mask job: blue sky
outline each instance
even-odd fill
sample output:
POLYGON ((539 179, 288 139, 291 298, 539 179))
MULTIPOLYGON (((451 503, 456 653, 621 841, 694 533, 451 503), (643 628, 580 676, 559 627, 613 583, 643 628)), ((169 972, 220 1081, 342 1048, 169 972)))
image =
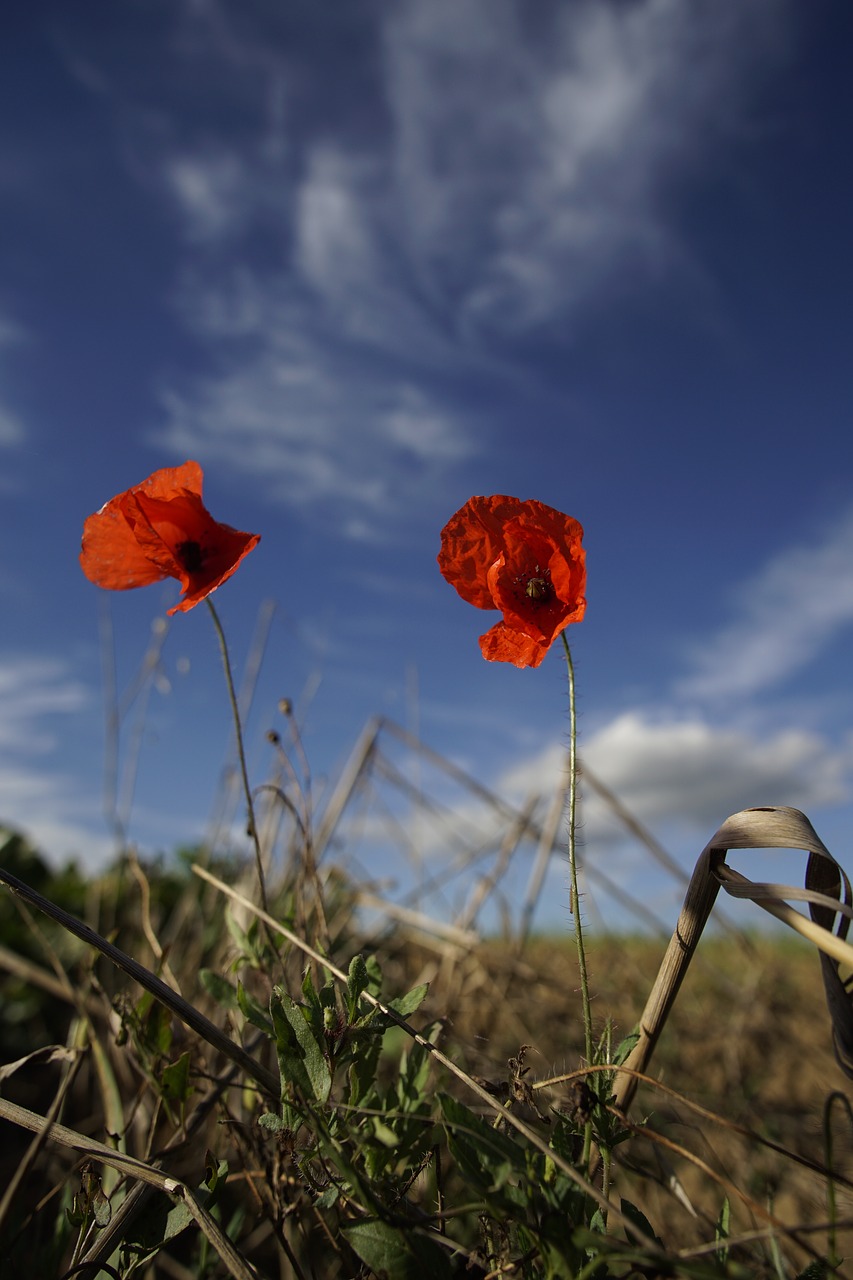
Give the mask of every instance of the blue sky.
MULTIPOLYGON (((853 198, 849 169, 851 9, 841 4, 642 0, 528 4, 503 0, 227 4, 209 0, 41 0, 8 16, 0 60, 0 414, 3 630, 0 636, 0 815, 51 853, 97 865, 115 846, 104 812, 104 633, 111 627, 120 690, 130 687, 178 586, 108 596, 87 583, 76 563, 84 517, 158 467, 199 460, 212 514, 263 539, 216 600, 240 670, 265 600, 276 606, 247 735, 254 781, 267 777, 279 697, 295 699, 319 801, 370 714, 398 719, 502 795, 518 800, 559 774, 566 733, 565 678, 557 650, 537 672, 483 662, 475 639, 497 618, 469 608, 439 576, 435 562, 441 525, 474 492, 535 497, 581 520, 588 554, 588 616, 570 631, 580 690, 581 751, 592 769, 686 866, 727 814, 751 803, 801 806, 842 860, 853 817, 853 687, 849 665, 853 601, 853 378, 850 359, 853 198)), ((229 717, 210 621, 204 608, 171 620, 144 707, 123 718, 121 764, 135 780, 134 800, 122 810, 129 836, 148 852, 195 841, 208 829, 229 754, 229 717)), ((669 919, 677 896, 589 796, 583 805, 584 856, 669 919)), ((545 921, 564 918, 564 869, 554 860, 545 921)), ((407 877, 378 835, 370 875, 407 877)), ((437 867, 447 851, 425 835, 420 855, 437 867)), ((596 890, 591 909, 616 920, 615 907, 596 890)))

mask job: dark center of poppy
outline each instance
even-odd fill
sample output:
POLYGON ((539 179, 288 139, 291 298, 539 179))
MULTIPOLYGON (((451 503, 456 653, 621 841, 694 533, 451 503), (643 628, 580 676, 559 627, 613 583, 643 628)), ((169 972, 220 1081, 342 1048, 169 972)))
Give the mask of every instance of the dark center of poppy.
POLYGON ((188 540, 176 545, 176 555, 182 566, 189 574, 199 573, 203 567, 205 556, 203 549, 197 541, 188 540))
POLYGON ((554 591, 551 579, 550 569, 540 570, 538 563, 533 570, 520 574, 515 580, 517 585, 523 592, 525 599, 538 606, 547 604, 553 599, 554 591))
POLYGON ((525 591, 527 596, 534 600, 546 599, 550 591, 550 585, 545 578, 535 577, 528 581, 525 591))

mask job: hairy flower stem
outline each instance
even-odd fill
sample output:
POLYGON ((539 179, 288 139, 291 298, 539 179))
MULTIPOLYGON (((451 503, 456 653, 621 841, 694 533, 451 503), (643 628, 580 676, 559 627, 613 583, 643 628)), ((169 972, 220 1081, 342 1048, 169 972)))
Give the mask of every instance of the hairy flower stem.
POLYGON ((580 912, 576 842, 577 774, 577 719, 575 678, 573 662, 565 631, 561 635, 567 662, 569 693, 570 736, 569 749, 569 820, 568 849, 570 876, 570 909, 574 918, 576 943, 580 978, 585 1040, 585 1052, 587 1063, 591 1065, 593 1053, 591 1011, 587 969, 580 912))
MULTIPOLYGON (((585 1056, 587 1064, 591 1066, 593 1058, 592 1021, 587 968, 580 910, 576 844, 577 772, 577 718, 575 676, 570 647, 564 630, 561 635, 567 663, 569 694, 570 735, 569 748, 569 822, 568 849, 570 876, 570 908, 574 921, 574 928, 580 979, 584 1030, 585 1056)), ((592 1148, 592 1121, 585 1125, 583 1164, 588 1167, 592 1148)))
POLYGON ((263 863, 252 795, 247 769, 239 708, 233 678, 226 638, 219 617, 211 600, 208 596, 205 601, 209 609, 217 636, 221 653, 236 735, 237 750, 241 771, 245 799, 247 805, 249 828, 254 847, 261 902, 264 911, 268 913, 268 908, 263 863))

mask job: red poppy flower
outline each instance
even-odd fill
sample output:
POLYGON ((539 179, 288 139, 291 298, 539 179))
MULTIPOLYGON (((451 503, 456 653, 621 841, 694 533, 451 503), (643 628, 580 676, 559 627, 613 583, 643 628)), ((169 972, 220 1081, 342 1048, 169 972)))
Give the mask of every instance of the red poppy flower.
POLYGON ((168 613, 191 610, 233 574, 245 556, 257 545, 261 536, 242 532, 215 521, 202 503, 203 472, 198 462, 188 461, 180 467, 160 469, 138 485, 111 499, 100 511, 85 520, 80 561, 84 574, 95 584, 110 590, 123 590, 149 585, 172 576, 180 581, 184 597, 168 613))
POLYGON ((538 667, 556 637, 571 623, 584 618, 586 574, 583 530, 579 522, 538 501, 497 495, 472 497, 443 527, 438 562, 442 574, 465 600, 479 608, 501 610, 504 618, 479 639, 483 656, 488 660, 510 662, 519 667, 538 667))

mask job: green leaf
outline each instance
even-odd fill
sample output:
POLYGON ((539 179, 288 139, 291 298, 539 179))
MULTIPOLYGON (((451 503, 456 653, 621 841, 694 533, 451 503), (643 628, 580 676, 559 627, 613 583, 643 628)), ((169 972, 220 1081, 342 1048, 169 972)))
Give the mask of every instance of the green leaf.
POLYGON ((432 1280, 449 1280, 451 1270, 447 1253, 423 1234, 411 1235, 380 1221, 373 1220, 356 1223, 342 1228, 342 1233, 358 1256, 372 1271, 388 1280, 422 1280, 426 1276, 432 1280))
POLYGON ((190 1076, 190 1053, 186 1050, 176 1061, 163 1069, 161 1076, 161 1084, 163 1096, 167 1099, 182 1102, 186 1101, 191 1091, 190 1076))
POLYGON ((405 1018, 416 1011, 423 1002, 429 992, 429 983, 419 985, 403 996, 388 1002, 388 1007, 405 1018))
POLYGON ((519 1200, 516 1187, 505 1187, 510 1176, 523 1177, 526 1173, 526 1152, 519 1144, 487 1123, 457 1100, 446 1094, 440 1094, 438 1098, 444 1120, 450 1150, 460 1167, 460 1172, 484 1193, 503 1188, 513 1204, 519 1200))
POLYGON ((317 1196, 314 1202, 316 1208, 322 1210, 331 1209, 337 1204, 340 1197, 340 1189, 334 1184, 330 1184, 324 1191, 317 1196))
POLYGON ((370 1118, 372 1125, 373 1133, 378 1142, 390 1149, 395 1149, 399 1142, 398 1136, 379 1116, 374 1116, 370 1118))
MULTIPOLYGON (((153 1257, 164 1244, 178 1236, 195 1221, 183 1199, 175 1203, 167 1196, 162 1194, 149 1198, 142 1212, 127 1226, 122 1247, 133 1254, 153 1257)), ((205 1181, 195 1191, 196 1198, 203 1207, 210 1208, 218 1197, 214 1194, 224 1186, 227 1164, 221 1161, 217 1169, 217 1177, 212 1190, 206 1184, 211 1175, 209 1152, 206 1164, 205 1181)))
POLYGON ((237 1002, 241 1011, 250 1023, 258 1028, 271 1038, 274 1034, 273 1024, 266 1015, 261 1005, 248 995, 241 981, 238 980, 237 989, 237 1002))
POLYGON ((321 1017, 321 1003, 315 990, 311 976, 310 969, 306 969, 303 980, 301 989, 307 1006, 310 1011, 321 1017))
POLYGON ((594 1211, 589 1221, 589 1227, 592 1232, 606 1233, 606 1224, 603 1212, 601 1208, 597 1207, 594 1211))
POLYGON ((91 1205, 93 1218, 97 1227, 103 1229, 108 1225, 111 1219, 112 1213, 110 1202, 104 1193, 100 1188, 93 1194, 91 1205))
POLYGON ((204 968, 199 971, 199 979, 204 990, 221 1005, 227 1008, 234 1008, 237 1004, 237 993, 233 984, 219 974, 209 969, 204 968))
POLYGON ((409 1110, 422 1104, 431 1064, 430 1055, 418 1043, 412 1043, 408 1051, 403 1053, 397 1081, 397 1097, 402 1110, 409 1110))
MULTIPOLYGON (((324 1102, 329 1098, 332 1082, 331 1071, 325 1055, 325 1043, 319 1043, 317 1033, 307 1021, 300 1005, 279 988, 275 986, 269 1005, 275 1031, 276 1044, 282 1081, 291 1083, 308 1099, 324 1102)), ((322 1030, 318 1033, 322 1040, 322 1030)))
POLYGON ((715 1228, 715 1239, 718 1247, 715 1251, 715 1257, 724 1265, 730 1252, 726 1243, 730 1235, 730 1229, 731 1209, 728 1197, 724 1198, 715 1228))
POLYGON ((365 965, 369 978, 369 984, 367 989, 374 995, 378 997, 381 990, 382 982, 382 975, 379 963, 375 955, 371 955, 366 958, 365 965))
POLYGON ((228 1168, 227 1160, 218 1160, 212 1151, 208 1149, 205 1155, 205 1169, 204 1184, 213 1196, 219 1182, 227 1178, 228 1168))
POLYGON ((336 981, 330 980, 322 986, 319 992, 319 1002, 322 1009, 338 1011, 338 991, 336 981))
POLYGON ((167 1056, 171 1047, 172 1039, 171 1013, 148 992, 144 992, 134 1007, 134 1027, 139 1047, 150 1055, 167 1056))
POLYGON ((276 1134, 284 1132, 288 1127, 285 1122, 280 1116, 268 1112, 258 1116, 258 1126, 272 1133, 276 1134))
POLYGON ((664 1251, 665 1247, 653 1230, 648 1220, 641 1210, 625 1199, 621 1197, 620 1208, 624 1218, 640 1229, 664 1251))
POLYGON ((363 1104, 375 1082, 383 1041, 377 1036, 370 1039, 367 1043, 356 1047, 348 1073, 349 1089, 349 1105, 354 1106, 363 1104))
POLYGON ((257 949, 253 940, 241 927, 237 922, 231 910, 227 910, 225 914, 226 925, 229 933, 242 956, 250 960, 256 959, 256 953, 257 949))
POLYGON ((633 1031, 624 1037, 617 1046, 612 1058, 613 1065, 622 1065, 636 1045, 639 1039, 639 1031, 633 1031))
POLYGON ((131 1226, 123 1241, 123 1246, 131 1252, 145 1256, 152 1256, 167 1242, 181 1234, 194 1220, 189 1210, 183 1202, 173 1205, 162 1195, 149 1201, 143 1213, 131 1226))

